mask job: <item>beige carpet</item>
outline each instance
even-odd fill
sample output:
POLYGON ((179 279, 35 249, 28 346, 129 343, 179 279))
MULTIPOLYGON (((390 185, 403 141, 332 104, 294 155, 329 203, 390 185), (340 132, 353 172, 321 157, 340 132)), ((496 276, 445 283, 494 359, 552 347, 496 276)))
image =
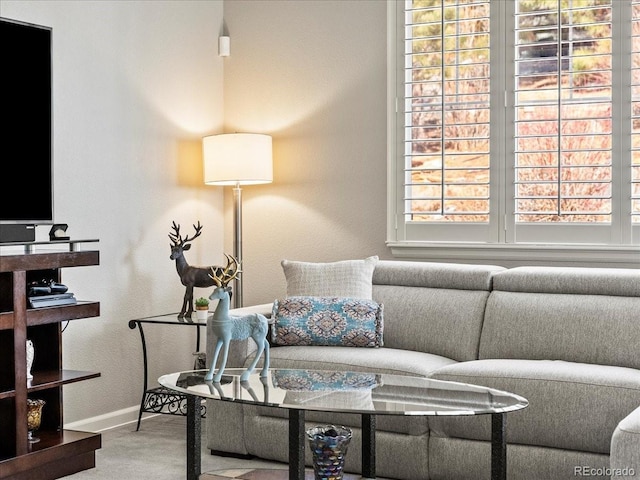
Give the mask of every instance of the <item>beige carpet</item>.
MULTIPOLYGON (((248 480, 288 480, 288 470, 284 469, 232 469, 224 471, 208 473, 200 475, 200 480, 227 480, 231 479, 248 480)), ((312 469, 306 469, 305 480, 314 480, 314 474, 312 469)), ((361 479, 359 475, 344 474, 343 480, 352 480, 361 479)))
MULTIPOLYGON (((135 431, 135 423, 124 425, 120 427, 102 432, 102 448, 96 451, 96 467, 64 478, 68 480, 179 480, 185 478, 186 466, 186 447, 185 440, 186 428, 185 417, 165 415, 160 415, 143 420, 140 431, 135 431)), ((288 465, 259 459, 246 460, 227 457, 212 456, 206 448, 206 440, 203 433, 201 468, 202 474, 199 480, 288 480, 288 465)), ((361 479, 359 475, 345 475, 344 480, 361 479)), ((309 468, 305 479, 314 480, 313 471, 309 468)))
MULTIPOLYGON (((135 430, 135 422, 102 432, 102 448, 96 451, 96 467, 65 477, 65 480, 184 480, 186 471, 186 418, 181 416, 159 415, 142 421, 140 432, 135 430)), ((206 448, 206 440, 203 435, 201 458, 201 472, 210 472, 237 471, 241 473, 262 468, 278 468, 287 469, 287 465, 258 459, 246 460, 227 457, 212 456, 206 448)), ((203 479, 211 480, 216 477, 201 475, 203 479)))

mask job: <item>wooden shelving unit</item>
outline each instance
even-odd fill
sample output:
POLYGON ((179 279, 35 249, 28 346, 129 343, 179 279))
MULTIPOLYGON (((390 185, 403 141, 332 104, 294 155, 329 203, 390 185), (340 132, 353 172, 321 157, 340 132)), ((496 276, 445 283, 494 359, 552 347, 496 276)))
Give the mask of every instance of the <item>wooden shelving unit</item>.
MULTIPOLYGON (((68 241, 69 251, 34 251, 34 244, 25 245, 25 254, 0 254, 0 433, 0 478, 16 480, 50 480, 95 467, 95 450, 101 447, 101 434, 63 430, 63 385, 99 377, 101 373, 63 369, 62 362, 62 333, 61 322, 100 316, 99 302, 80 302, 76 304, 33 309, 28 306, 27 285, 42 278, 53 279, 61 283, 62 268, 99 265, 99 251, 75 251, 77 243, 94 242, 98 240, 68 241), (40 441, 30 444, 27 439, 27 398, 45 399, 41 425, 36 434, 40 441), (33 379, 27 382, 26 345, 27 338, 33 342, 36 356, 31 371, 33 379)), ((40 242, 36 245, 52 245, 47 242, 40 242)))

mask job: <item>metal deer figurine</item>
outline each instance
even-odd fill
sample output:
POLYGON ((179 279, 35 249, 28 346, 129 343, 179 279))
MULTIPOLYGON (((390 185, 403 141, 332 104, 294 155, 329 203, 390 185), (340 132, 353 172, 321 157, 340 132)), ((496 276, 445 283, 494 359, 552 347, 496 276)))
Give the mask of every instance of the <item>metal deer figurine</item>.
MULTIPOLYGON (((204 267, 190 266, 187 262, 183 253, 191 248, 190 242, 201 235, 202 229, 200 222, 193 226, 195 230, 195 235, 191 237, 187 236, 183 238, 180 234, 180 226, 173 221, 172 226, 174 233, 169 233, 169 237, 172 242, 170 259, 175 260, 177 272, 180 278, 181 282, 186 288, 181 309, 178 315, 179 319, 187 318, 190 319, 193 311, 193 291, 194 287, 200 287, 204 288, 214 286, 214 282, 209 274, 212 272, 219 274, 225 269, 219 266, 208 266, 204 267)), ((227 258, 228 265, 230 260, 227 258)))
POLYGON ((269 345, 266 339, 268 331, 268 323, 266 317, 260 314, 250 314, 242 316, 231 316, 229 312, 230 292, 231 288, 227 286, 229 282, 237 277, 240 272, 236 260, 226 255, 232 259, 221 273, 217 273, 212 267, 210 277, 217 286, 209 298, 218 302, 212 318, 210 319, 213 332, 217 338, 210 370, 205 376, 205 381, 220 382, 227 362, 230 340, 244 340, 250 337, 254 340, 257 346, 256 354, 251 364, 242 374, 240 378, 241 382, 247 381, 264 351, 264 363, 260 375, 261 379, 267 377, 269 365, 269 345), (218 371, 214 373, 218 358, 222 350, 222 357, 218 371))

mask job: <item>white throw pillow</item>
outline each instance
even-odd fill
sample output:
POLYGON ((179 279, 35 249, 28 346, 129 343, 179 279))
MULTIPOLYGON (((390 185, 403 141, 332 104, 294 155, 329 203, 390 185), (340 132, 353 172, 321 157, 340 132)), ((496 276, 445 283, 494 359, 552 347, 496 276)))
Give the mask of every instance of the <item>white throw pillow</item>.
POLYGON ((327 263, 315 263, 284 260, 281 262, 287 285, 287 296, 345 297, 365 299, 372 299, 372 278, 374 269, 378 261, 378 256, 372 256, 361 260, 350 260, 327 263))

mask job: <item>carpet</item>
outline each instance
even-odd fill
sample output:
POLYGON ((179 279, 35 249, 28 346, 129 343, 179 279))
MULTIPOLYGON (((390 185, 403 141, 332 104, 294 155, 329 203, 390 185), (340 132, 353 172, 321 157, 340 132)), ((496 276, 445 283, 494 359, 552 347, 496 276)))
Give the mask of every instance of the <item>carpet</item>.
MULTIPOLYGON (((227 480, 231 479, 248 480, 288 480, 288 470, 286 469, 234 469, 205 473, 200 476, 200 480, 227 480)), ((312 469, 307 468, 305 474, 305 480, 314 480, 314 474, 312 469)), ((360 475, 344 474, 343 480, 352 480, 361 479, 360 475)))

